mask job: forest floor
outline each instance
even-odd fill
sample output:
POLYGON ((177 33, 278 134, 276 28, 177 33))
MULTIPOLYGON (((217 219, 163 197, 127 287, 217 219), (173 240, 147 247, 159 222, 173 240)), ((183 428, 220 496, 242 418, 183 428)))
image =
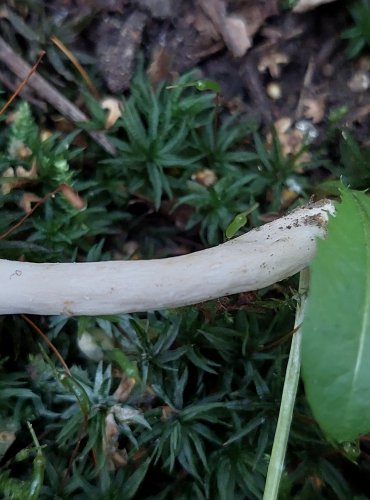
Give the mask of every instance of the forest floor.
MULTIPOLYGON (((26 85, 13 104, 2 115, 0 138, 0 209, 0 258, 43 261, 157 258, 184 254, 223 242, 226 228, 238 213, 248 214, 247 229, 272 220, 312 198, 336 197, 342 181, 356 190, 370 187, 370 4, 359 0, 352 12, 347 1, 312 2, 303 10, 277 0, 4 0, 0 6, 0 95, 2 106, 23 81, 26 85), (137 130, 152 131, 150 102, 159 104, 158 149, 174 148, 174 164, 158 162, 155 177, 148 159, 158 151, 152 143, 143 158, 137 130), (110 97, 118 114, 109 124, 101 101, 110 97), (21 99, 29 103, 33 113, 23 107, 24 124, 14 111, 21 99), (172 131, 159 130, 168 118, 180 140, 173 142, 172 131), (184 73, 195 70, 182 89, 176 82, 184 73), (179 110, 170 96, 178 90, 179 110)), ((241 294, 185 310, 101 318, 35 318, 61 353, 94 405, 83 415, 73 392, 62 388, 53 364, 32 338, 36 329, 20 317, 0 316, 0 389, 14 383, 14 393, 0 391, 0 459, 5 472, 0 472, 0 492, 13 492, 35 473, 34 463, 18 464, 17 453, 26 447, 29 452, 31 439, 25 422, 31 419, 48 458, 45 478, 40 478, 40 498, 124 498, 167 499, 261 499, 276 421, 294 318, 291 297, 297 284, 294 278, 263 291, 241 294), (135 417, 135 430, 125 420, 118 430, 118 405, 135 417), (92 356, 78 339, 87 332, 100 354, 92 356), (128 356, 120 365, 109 353, 114 344, 128 356), (140 371, 142 386, 126 374, 140 371), (244 411, 250 411, 250 430, 245 431, 244 411)), ((368 437, 360 438, 355 456, 325 439, 312 417, 300 385, 284 482, 285 499, 336 498, 370 498, 368 479, 370 450, 368 437)))

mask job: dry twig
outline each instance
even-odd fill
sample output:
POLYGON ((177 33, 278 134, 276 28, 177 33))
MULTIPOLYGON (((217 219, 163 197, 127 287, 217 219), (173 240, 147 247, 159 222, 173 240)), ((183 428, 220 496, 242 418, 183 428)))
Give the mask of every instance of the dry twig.
MULTIPOLYGON (((62 95, 40 75, 36 73, 29 78, 28 86, 34 90, 38 95, 61 113, 65 117, 73 122, 83 122, 88 120, 88 117, 82 112, 72 103, 62 95)), ((32 69, 30 65, 23 61, 23 59, 15 53, 11 47, 0 37, 0 61, 4 63, 16 76, 22 80, 25 79, 32 69)), ((106 151, 114 156, 115 148, 109 141, 103 132, 95 131, 89 131, 90 136, 106 151)))

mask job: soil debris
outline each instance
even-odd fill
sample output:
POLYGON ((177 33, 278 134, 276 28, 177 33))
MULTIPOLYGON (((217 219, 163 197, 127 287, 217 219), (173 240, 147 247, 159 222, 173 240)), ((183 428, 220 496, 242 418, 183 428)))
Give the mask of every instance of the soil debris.
POLYGON ((101 23, 98 30, 98 39, 96 47, 96 52, 99 66, 108 88, 113 93, 120 93, 129 88, 134 66, 136 55, 140 45, 145 24, 148 18, 143 12, 134 12, 126 18, 119 16, 114 16, 105 17, 101 23))

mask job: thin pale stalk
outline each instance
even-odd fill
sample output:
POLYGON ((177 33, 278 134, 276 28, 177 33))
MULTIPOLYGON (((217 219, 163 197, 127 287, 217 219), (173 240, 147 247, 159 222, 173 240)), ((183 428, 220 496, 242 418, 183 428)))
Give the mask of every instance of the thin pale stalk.
POLYGON ((334 204, 326 199, 296 210, 289 214, 218 246, 182 256, 142 261, 111 261, 79 263, 36 263, 0 260, 0 314, 81 315, 98 315, 130 313, 172 308, 194 304, 232 294, 261 289, 295 274, 308 266, 315 254, 317 238, 324 238, 329 214, 335 212, 334 204))
POLYGON ((293 412, 296 396, 300 373, 301 359, 301 332, 300 325, 302 324, 309 282, 309 272, 307 268, 300 272, 299 290, 300 302, 297 307, 296 313, 295 324, 296 332, 292 339, 285 379, 280 410, 268 470, 263 500, 274 500, 278 498, 279 487, 283 471, 288 439, 291 425, 293 412))

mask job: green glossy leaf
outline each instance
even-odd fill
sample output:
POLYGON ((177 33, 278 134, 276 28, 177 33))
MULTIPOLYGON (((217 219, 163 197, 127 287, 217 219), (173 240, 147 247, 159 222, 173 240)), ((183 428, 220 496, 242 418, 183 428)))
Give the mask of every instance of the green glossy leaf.
POLYGON ((202 80, 199 80, 187 83, 171 85, 166 87, 168 89, 183 88, 190 87, 194 87, 199 91, 204 91, 208 90, 212 91, 216 93, 220 93, 221 91, 221 86, 216 82, 212 80, 206 79, 202 80))
POLYGON ((247 210, 236 215, 232 222, 230 223, 226 229, 225 234, 227 239, 229 239, 233 237, 247 222, 247 216, 252 212, 258 207, 258 203, 255 203, 252 207, 247 210))
POLYGON ((141 379, 140 378, 136 363, 132 362, 122 350, 115 348, 108 354, 112 361, 116 362, 120 368, 127 377, 132 378, 137 382, 141 379))
POLYGON ((247 222, 247 218, 245 212, 244 212, 235 216, 235 217, 231 223, 230 223, 226 229, 225 234, 227 239, 229 239, 233 237, 247 222))
POLYGON ((327 240, 319 240, 317 255, 312 265, 312 278, 303 327, 302 368, 306 391, 314 415, 321 427, 328 436, 338 441, 350 441, 361 435, 370 431, 370 199, 365 193, 343 190, 342 203, 338 206, 336 217, 329 221, 327 240))
POLYGON ((215 81, 206 79, 207 80, 200 80, 196 81, 194 85, 197 90, 201 91, 210 90, 219 93, 221 92, 221 88, 219 84, 215 81))

